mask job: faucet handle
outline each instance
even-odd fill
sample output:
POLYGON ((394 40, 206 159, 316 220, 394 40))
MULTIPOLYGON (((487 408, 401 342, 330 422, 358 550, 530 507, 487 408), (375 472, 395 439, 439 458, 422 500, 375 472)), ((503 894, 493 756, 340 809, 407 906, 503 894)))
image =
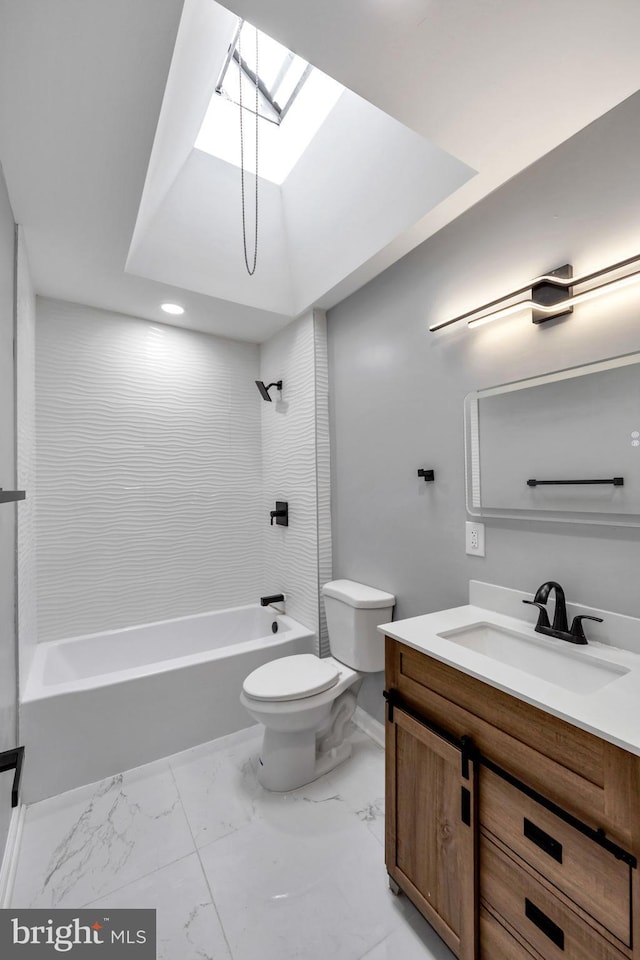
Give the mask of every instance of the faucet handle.
POLYGON ((582 621, 586 619, 592 620, 598 622, 603 622, 603 618, 586 615, 577 615, 573 620, 570 632, 576 643, 585 644, 588 642, 583 630, 582 621))
POLYGON ((532 605, 537 607, 539 611, 538 620, 535 628, 544 627, 549 628, 550 625, 545 605, 541 602, 529 600, 523 600, 522 602, 526 604, 532 605))

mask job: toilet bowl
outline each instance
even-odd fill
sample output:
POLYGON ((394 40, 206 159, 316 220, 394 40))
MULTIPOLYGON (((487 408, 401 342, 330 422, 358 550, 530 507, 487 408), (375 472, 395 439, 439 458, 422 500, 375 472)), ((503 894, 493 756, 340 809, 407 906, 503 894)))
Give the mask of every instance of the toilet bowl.
POLYGON ((265 729, 258 770, 258 779, 265 788, 272 791, 292 790, 321 776, 350 756, 351 744, 345 737, 345 729, 355 709, 358 692, 365 674, 384 670, 384 637, 377 630, 377 625, 390 621, 395 599, 391 594, 349 580, 331 581, 323 588, 331 655, 325 658, 305 654, 278 659, 260 667, 245 678, 240 700, 253 718, 264 725, 265 729))

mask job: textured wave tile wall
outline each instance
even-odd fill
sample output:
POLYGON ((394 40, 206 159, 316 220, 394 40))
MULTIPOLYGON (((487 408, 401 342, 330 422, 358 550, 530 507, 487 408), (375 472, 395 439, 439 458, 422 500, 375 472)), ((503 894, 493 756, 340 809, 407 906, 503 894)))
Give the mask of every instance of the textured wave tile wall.
POLYGON ((262 402, 263 512, 262 524, 265 562, 263 580, 265 593, 285 591, 287 598, 287 613, 319 634, 318 583, 318 530, 316 464, 316 409, 315 332, 313 315, 308 314, 273 337, 261 346, 261 377, 266 383, 283 379, 283 393, 272 403, 262 402), (269 511, 274 509, 276 499, 289 502, 289 527, 269 526, 269 511))
POLYGON ((317 527, 319 629, 319 645, 320 655, 328 655, 330 651, 326 623, 325 611, 320 592, 320 588, 332 578, 331 488, 330 475, 329 394, 327 332, 326 316, 323 311, 314 310, 313 315, 314 335, 316 450, 317 527))
POLYGON ((263 592, 261 525, 264 517, 260 456, 260 407, 254 383, 258 369, 258 347, 56 301, 39 301, 37 332, 37 477, 38 628, 40 640, 83 634, 252 602, 263 592))
POLYGON ((19 649, 19 673, 21 689, 26 681, 37 636, 36 537, 35 521, 36 513, 35 474, 36 469, 35 426, 35 297, 31 281, 21 228, 19 228, 17 250, 16 371, 17 453, 17 487, 26 490, 26 499, 17 505, 18 528, 17 535, 18 559, 18 597, 17 610, 19 649))

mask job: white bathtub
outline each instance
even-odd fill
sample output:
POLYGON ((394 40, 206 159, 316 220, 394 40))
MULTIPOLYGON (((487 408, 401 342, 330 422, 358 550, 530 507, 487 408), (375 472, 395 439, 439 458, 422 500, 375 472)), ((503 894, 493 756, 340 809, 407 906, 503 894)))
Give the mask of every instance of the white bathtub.
POLYGON ((20 707, 20 738, 25 747, 21 797, 27 804, 162 757, 251 725, 252 720, 238 701, 242 683, 248 672, 277 657, 314 651, 314 634, 292 619, 256 605, 231 609, 42 644, 36 650, 20 707))

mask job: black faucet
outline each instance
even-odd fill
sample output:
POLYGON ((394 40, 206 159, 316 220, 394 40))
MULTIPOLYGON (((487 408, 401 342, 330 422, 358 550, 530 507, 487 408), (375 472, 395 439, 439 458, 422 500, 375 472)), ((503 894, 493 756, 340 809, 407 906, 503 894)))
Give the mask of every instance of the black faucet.
POLYGON ((534 605, 539 609, 538 621, 535 628, 536 632, 577 644, 588 644, 582 625, 582 620, 588 619, 603 623, 602 618, 585 615, 579 615, 574 617, 570 631, 568 625, 564 590, 556 581, 549 581, 542 584, 535 593, 534 600, 524 600, 523 603, 534 605), (555 590, 555 607, 553 623, 550 626, 546 605, 551 590, 555 590))

